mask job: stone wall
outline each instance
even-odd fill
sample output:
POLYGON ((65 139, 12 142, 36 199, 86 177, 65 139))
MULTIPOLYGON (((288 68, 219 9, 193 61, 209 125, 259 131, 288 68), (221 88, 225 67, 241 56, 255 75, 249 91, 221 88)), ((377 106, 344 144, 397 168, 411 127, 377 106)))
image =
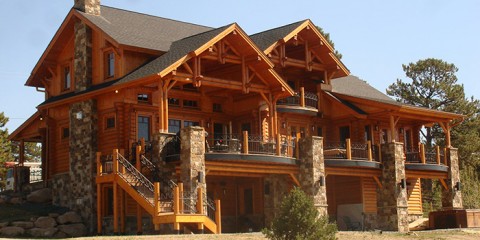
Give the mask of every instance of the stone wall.
POLYGON ((70 175, 69 173, 65 173, 63 174, 58 174, 53 176, 51 181, 52 197, 52 204, 54 205, 68 207, 70 206, 71 199, 70 184, 70 175))
POLYGON ((265 226, 269 226, 273 220, 280 207, 284 197, 288 194, 291 188, 291 183, 286 179, 287 177, 283 175, 270 175, 265 177, 264 184, 264 215, 265 226))
POLYGON ((100 0, 75 0, 74 3, 74 8, 80 11, 84 12, 88 14, 95 15, 100 15, 100 0))
POLYGON ((75 91, 77 92, 82 91, 88 88, 92 83, 92 30, 84 23, 80 21, 77 21, 74 26, 75 37, 74 42, 74 75, 75 91))
POLYGON ((196 189, 199 187, 203 188, 204 193, 206 193, 205 168, 205 130, 201 127, 193 126, 191 127, 182 128, 180 134, 181 142, 180 161, 181 159, 180 170, 180 179, 184 185, 184 192, 190 192, 194 194, 196 193, 196 189))
POLYGON ((80 213, 90 231, 93 232, 96 208, 96 188, 95 181, 97 141, 97 117, 96 100, 87 100, 83 102, 73 103, 70 107, 70 140, 69 144, 70 148, 70 178, 71 182, 70 187, 71 195, 69 208, 80 213), (81 119, 78 113, 82 113, 81 119))
POLYGON ((456 209, 463 208, 463 200, 461 190, 457 188, 457 183, 459 183, 461 188, 459 167, 458 158, 458 149, 454 148, 447 148, 447 165, 449 166, 448 173, 449 178, 445 181, 447 185, 448 189, 442 188, 442 207, 446 210, 456 209))
POLYGON ((311 137, 302 138, 299 143, 300 149, 300 167, 299 180, 302 188, 306 194, 313 197, 314 204, 321 216, 327 216, 327 202, 325 168, 323 152, 323 142, 322 137, 311 136, 311 137))
POLYGON ((405 167, 405 164, 403 156, 403 143, 388 143, 381 146, 382 160, 382 174, 381 179, 382 187, 377 189, 377 216, 378 227, 383 230, 405 232, 409 232, 408 223, 408 212, 407 199, 406 182, 404 187, 401 186, 402 180, 406 181, 405 167))
POLYGON ((363 217, 364 217, 363 222, 363 226, 364 230, 371 230, 378 229, 378 215, 375 213, 365 213, 363 217))

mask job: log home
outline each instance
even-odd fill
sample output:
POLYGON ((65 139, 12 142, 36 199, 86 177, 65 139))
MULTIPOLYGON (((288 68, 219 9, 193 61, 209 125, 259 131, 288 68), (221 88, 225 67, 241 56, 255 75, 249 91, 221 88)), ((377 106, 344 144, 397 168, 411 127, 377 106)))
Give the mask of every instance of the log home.
POLYGON ((38 106, 38 111, 10 135, 10 139, 23 144, 30 141, 42 143, 43 180, 54 191, 54 204, 71 208, 80 213, 92 232, 104 233, 147 232, 151 229, 165 231, 202 231, 215 233, 257 231, 271 222, 284 196, 296 185, 312 197, 319 212, 337 221, 341 229, 378 229, 408 232, 408 223, 423 215, 420 179, 439 179, 443 186, 443 208, 462 208, 457 150, 450 145, 450 129, 463 120, 461 115, 417 107, 396 102, 350 73, 346 66, 333 54, 334 50, 309 19, 248 36, 236 23, 217 28, 207 27, 128 11, 100 5, 99 0, 77 0, 36 65, 25 84, 45 93, 45 101, 38 106), (446 145, 427 150, 420 142, 419 129, 438 123, 445 132, 446 145))

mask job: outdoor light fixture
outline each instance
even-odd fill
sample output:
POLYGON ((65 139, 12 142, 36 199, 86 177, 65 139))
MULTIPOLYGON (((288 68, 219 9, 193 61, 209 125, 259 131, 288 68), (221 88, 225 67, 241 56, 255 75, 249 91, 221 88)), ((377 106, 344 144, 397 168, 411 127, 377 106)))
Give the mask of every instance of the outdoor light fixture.
POLYGON ((404 129, 402 128, 399 129, 400 134, 403 134, 404 133, 404 129))
POLYGON ((313 124, 312 127, 312 133, 315 129, 315 126, 313 124))
POLYGON ((405 179, 401 179, 400 184, 399 184, 402 189, 405 189, 407 184, 406 185, 406 180, 405 179))
POLYGON ((207 128, 210 128, 210 122, 207 122, 207 128))
POLYGON ((324 176, 320 176, 319 180, 318 181, 320 186, 323 186, 321 187, 325 186, 325 177, 324 176))
POLYGON ((115 90, 115 93, 118 93, 119 91, 120 90, 115 90))
POLYGON ((202 171, 198 173, 198 182, 203 183, 204 176, 204 172, 202 171))
POLYGON ((377 125, 376 124, 374 128, 376 132, 377 131, 379 130, 379 126, 377 125))
POLYGON ((460 182, 456 182, 455 187, 454 187, 456 191, 460 191, 461 189, 461 183, 460 182))
POLYGON ((83 113, 80 111, 75 114, 77 115, 75 115, 77 120, 81 120, 83 117, 83 113))
POLYGON ((285 129, 286 127, 286 122, 282 122, 282 128, 285 129))

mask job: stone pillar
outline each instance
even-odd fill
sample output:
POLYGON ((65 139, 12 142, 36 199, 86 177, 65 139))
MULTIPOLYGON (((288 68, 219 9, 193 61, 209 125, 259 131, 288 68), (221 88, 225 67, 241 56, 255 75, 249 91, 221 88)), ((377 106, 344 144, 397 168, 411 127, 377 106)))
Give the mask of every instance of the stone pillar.
POLYGON ((167 155, 177 151, 177 147, 179 152, 180 147, 179 142, 174 138, 176 138, 175 134, 169 133, 156 133, 152 135, 152 148, 153 152, 152 157, 152 163, 154 163, 160 171, 159 173, 160 175, 159 177, 163 179, 171 179, 175 173, 174 166, 170 166, 166 163, 166 159, 167 155))
POLYGON ((184 185, 184 192, 189 192, 195 195, 197 187, 202 187, 205 194, 206 192, 205 169, 205 130, 201 127, 193 126, 191 127, 182 128, 180 135, 181 141, 180 162, 181 160, 180 169, 180 179, 184 185))
POLYGON ((377 190, 377 201, 378 227, 383 230, 392 231, 409 232, 408 221, 407 190, 403 145, 403 143, 394 142, 381 145, 382 163, 382 174, 381 179, 382 187, 377 190))
POLYGON ((84 23, 80 21, 77 21, 74 26, 75 37, 74 42, 74 73, 75 91, 77 92, 85 90, 92 84, 92 32, 90 28, 84 23))
POLYGON ((449 167, 448 170, 448 179, 445 181, 447 185, 448 189, 442 188, 442 207, 446 210, 459 209, 463 208, 463 200, 461 192, 460 174, 459 170, 458 157, 458 148, 447 148, 447 163, 449 167))
POLYGON ((75 0, 74 3, 74 8, 80 11, 84 12, 88 14, 95 15, 99 16, 101 12, 100 9, 100 0, 75 0))
POLYGON ((95 178, 96 164, 97 138, 98 131, 96 101, 92 99, 83 102, 73 103, 70 107, 69 115, 70 117, 70 139, 69 143, 70 151, 70 189, 71 199, 69 208, 81 214, 91 232, 93 231, 94 222, 96 218, 95 212, 96 210, 96 191, 95 178))
POLYGON ((326 180, 324 159, 323 152, 323 142, 322 137, 312 136, 301 139, 299 143, 300 149, 300 169, 299 180, 302 188, 306 194, 313 197, 314 204, 321 216, 328 216, 327 207, 326 180))
POLYGON ((286 179, 285 175, 270 175, 265 177, 264 184, 264 208, 265 222, 265 226, 270 226, 272 222, 279 210, 284 197, 288 194, 290 189, 291 185, 286 179))

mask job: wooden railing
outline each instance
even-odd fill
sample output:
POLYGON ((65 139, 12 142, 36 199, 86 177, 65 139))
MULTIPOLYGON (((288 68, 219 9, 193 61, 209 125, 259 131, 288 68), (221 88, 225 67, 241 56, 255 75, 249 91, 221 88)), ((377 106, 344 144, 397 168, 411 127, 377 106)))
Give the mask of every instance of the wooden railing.
POLYGON ((436 146, 430 149, 426 148, 424 144, 419 144, 418 147, 407 147, 405 150, 405 159, 406 163, 417 163, 428 164, 447 165, 446 152, 446 148, 441 148, 440 146, 436 146))
POLYGON ((369 140, 367 143, 362 143, 352 142, 349 138, 344 142, 331 142, 325 141, 323 147, 323 151, 325 159, 340 159, 355 160, 376 161, 380 162, 380 158, 377 158, 377 151, 375 147, 374 148, 369 140))
POLYGON ((318 109, 318 97, 315 93, 309 92, 305 92, 303 87, 301 87, 299 92, 296 92, 294 96, 293 96, 278 100, 277 105, 283 105, 296 106, 312 108, 318 109))

